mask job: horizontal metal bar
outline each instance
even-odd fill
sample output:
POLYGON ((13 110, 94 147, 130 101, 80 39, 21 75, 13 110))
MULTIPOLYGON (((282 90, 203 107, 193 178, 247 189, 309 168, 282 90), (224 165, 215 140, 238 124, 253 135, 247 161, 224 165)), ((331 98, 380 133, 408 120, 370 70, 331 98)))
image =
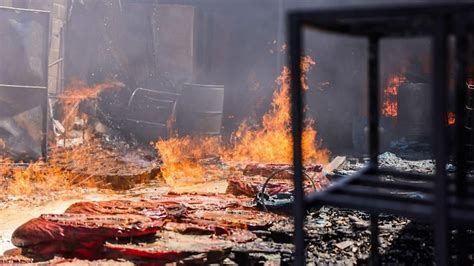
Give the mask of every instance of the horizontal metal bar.
POLYGON ((4 84, 0 84, 0 88, 3 87, 13 88, 28 89, 38 89, 47 90, 47 87, 43 86, 36 86, 20 85, 4 84))
POLYGON ((403 181, 396 180, 392 181, 386 181, 380 180, 381 176, 361 176, 355 183, 359 184, 359 185, 363 184, 363 185, 375 188, 383 188, 404 190, 418 192, 424 192, 429 193, 433 192, 434 185, 429 183, 415 183, 403 181))
POLYGON ((381 20, 386 18, 403 17, 411 17, 415 18, 422 14, 435 17, 442 15, 451 15, 457 13, 463 14, 467 13, 474 12, 474 5, 470 3, 457 3, 453 4, 445 3, 439 3, 437 4, 421 4, 399 5, 375 5, 368 7, 357 7, 335 8, 322 8, 310 10, 298 11, 291 11, 291 14, 305 21, 312 22, 316 24, 321 21, 334 21, 335 19, 348 18, 356 19, 379 18, 381 20))
POLYGON ((129 122, 137 124, 143 124, 155 126, 160 127, 167 127, 167 125, 166 124, 153 122, 140 120, 130 119, 126 119, 127 122, 129 122))
POLYGON ((430 221, 432 217, 432 206, 421 204, 409 204, 391 200, 376 200, 368 198, 364 198, 355 196, 327 193, 329 194, 320 194, 307 200, 307 206, 319 206, 323 205, 344 208, 349 208, 372 213, 384 213, 397 215, 405 217, 426 220, 430 221))
POLYGON ((30 12, 37 13, 44 13, 48 14, 51 12, 49 11, 41 10, 31 9, 19 8, 3 6, 0 6, 0 9, 2 9, 14 11, 30 12))
POLYGON ((320 194, 327 194, 339 189, 353 182, 359 178, 360 177, 364 175, 372 169, 368 165, 357 172, 349 176, 343 177, 341 178, 336 182, 332 184, 328 187, 320 191, 311 193, 306 197, 307 200, 311 202, 313 197, 319 197, 320 194))
POLYGON ((418 180, 429 181, 433 181, 434 177, 433 175, 412 173, 400 171, 395 169, 386 168, 384 167, 385 168, 380 168, 376 170, 375 171, 376 174, 383 175, 388 175, 405 179, 418 180))
POLYGON ((423 197, 419 198, 413 198, 406 195, 396 194, 392 193, 397 191, 385 189, 380 189, 363 186, 357 185, 350 185, 340 188, 339 190, 334 192, 334 194, 338 195, 341 193, 345 194, 358 196, 376 200, 378 199, 387 200, 394 200, 400 202, 410 203, 427 204, 432 204, 433 197, 429 194, 422 194, 423 197))

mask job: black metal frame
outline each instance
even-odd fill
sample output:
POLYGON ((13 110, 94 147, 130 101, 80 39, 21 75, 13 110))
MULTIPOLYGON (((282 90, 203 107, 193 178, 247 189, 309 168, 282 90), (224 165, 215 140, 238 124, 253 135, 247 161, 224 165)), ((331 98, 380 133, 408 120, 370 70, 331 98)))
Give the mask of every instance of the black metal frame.
MULTIPOLYGON (((474 22, 474 4, 432 4, 424 5, 392 6, 302 11, 293 11, 288 16, 289 59, 291 72, 292 128, 294 161, 295 203, 294 211, 295 225, 295 265, 303 265, 305 261, 304 222, 306 208, 327 205, 367 211, 371 214, 371 259, 373 264, 379 264, 378 245, 378 213, 389 213, 410 218, 421 219, 434 224, 435 248, 436 265, 449 265, 449 229, 453 226, 464 228, 474 221, 474 183, 466 178, 466 156, 464 148, 466 133, 463 125, 466 118, 464 105, 465 101, 467 70, 467 35, 474 22), (303 30, 305 26, 331 32, 369 38, 368 69, 369 144, 370 161, 367 167, 353 175, 342 179, 323 191, 304 196, 302 183, 303 179, 302 150, 301 145, 304 116, 303 112, 304 104, 301 80, 300 60, 303 49, 303 30), (432 50, 433 118, 432 122, 435 165, 436 175, 422 175, 381 168, 378 164, 379 146, 379 118, 380 114, 379 97, 379 39, 389 37, 413 37, 417 36, 432 37, 432 50), (452 35, 456 41, 455 63, 456 83, 456 161, 458 170, 455 176, 448 175, 446 168, 448 153, 447 122, 448 76, 448 39, 452 35), (413 198, 389 193, 393 190, 420 193, 421 197, 413 198), (383 177, 387 175, 398 177, 396 181, 387 182, 383 177), (420 183, 408 182, 411 180, 424 180, 420 183)), ((459 255, 467 255, 462 241, 459 241, 459 255)), ((464 230, 459 231, 462 239, 464 230)))
POLYGON ((1 88, 17 89, 36 90, 41 90, 41 98, 45 98, 41 105, 42 115, 41 128, 42 126, 42 137, 41 150, 43 159, 46 160, 48 153, 48 71, 49 49, 49 42, 50 38, 49 34, 50 30, 50 12, 48 11, 28 9, 7 7, 1 6, 0 7, 1 10, 9 10, 13 12, 25 12, 36 15, 44 16, 44 24, 46 35, 43 39, 43 55, 44 57, 41 63, 43 71, 42 75, 43 77, 41 84, 31 86, 14 84, 0 84, 1 88))

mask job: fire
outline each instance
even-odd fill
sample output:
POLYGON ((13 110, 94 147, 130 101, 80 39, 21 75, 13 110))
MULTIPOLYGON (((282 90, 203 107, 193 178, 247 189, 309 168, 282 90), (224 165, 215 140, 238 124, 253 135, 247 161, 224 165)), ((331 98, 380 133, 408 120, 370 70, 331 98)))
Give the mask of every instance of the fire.
POLYGON ((448 112, 448 125, 454 125, 456 121, 456 117, 454 112, 448 112))
MULTIPOLYGON (((237 161, 256 161, 268 163, 292 163, 292 145, 290 113, 290 72, 288 68, 284 67, 280 75, 276 80, 277 84, 280 85, 280 89, 273 94, 272 109, 265 114, 263 118, 262 126, 255 130, 251 129, 249 125, 245 122, 241 124, 238 130, 233 134, 234 138, 231 149, 226 155, 226 159, 237 161)), ((304 127, 302 144, 304 160, 308 162, 313 162, 326 163, 328 160, 328 151, 317 147, 316 139, 317 133, 312 127, 315 123, 309 119, 304 127)), ((308 72, 315 63, 309 56, 304 56, 301 61, 302 72, 301 81, 304 90, 308 90, 309 87, 306 81, 308 72)))
POLYGON ((64 116, 62 123, 68 133, 73 126, 75 118, 79 117, 85 121, 87 121, 87 116, 84 114, 80 114, 79 109, 79 105, 83 100, 90 99, 96 99, 99 93, 107 89, 113 89, 117 87, 120 83, 116 82, 107 82, 91 86, 88 86, 85 82, 78 80, 73 80, 68 86, 65 90, 65 92, 60 96, 60 100, 62 105, 62 109, 64 116))
POLYGON ((388 117, 396 117, 398 114, 398 104, 397 100, 398 90, 399 86, 407 79, 401 74, 397 75, 394 75, 389 78, 387 84, 386 88, 384 90, 384 101, 382 109, 382 114, 388 117))
MULTIPOLYGON (((0 157, 0 183, 5 187, 4 191, 5 195, 28 195, 32 193, 39 193, 43 194, 55 191, 63 191, 75 185, 93 186, 97 185, 88 176, 81 176, 65 169, 65 162, 73 162, 76 166, 87 167, 100 167, 101 162, 100 158, 108 152, 103 150, 91 139, 89 143, 85 143, 81 146, 70 149, 52 146, 49 153, 49 158, 47 162, 41 161, 37 161, 26 163, 17 163, 8 158, 4 158, 0 157)), ((73 81, 68 87, 64 94, 60 98, 64 114, 63 124, 66 129, 71 129, 73 123, 77 116, 87 120, 87 116, 79 112, 79 105, 82 100, 96 98, 101 91, 107 89, 116 87, 119 83, 111 82, 90 86, 86 86, 84 82, 78 81, 73 81)), ((0 138, 0 149, 6 149, 5 143, 0 138)))
MULTIPOLYGON (((227 161, 235 161, 244 162, 255 161, 267 163, 292 163, 292 146, 289 91, 290 87, 290 70, 285 66, 281 74, 276 81, 280 86, 280 90, 273 93, 272 109, 264 115, 261 128, 253 129, 244 121, 233 135, 233 140, 230 147, 224 148, 219 137, 176 137, 156 142, 155 147, 159 151, 163 164, 161 171, 166 183, 172 186, 203 182, 213 177, 213 170, 202 161, 213 156, 218 156, 227 161)), ((318 148, 316 141, 317 132, 312 128, 315 122, 308 120, 305 125, 302 143, 305 161, 324 163, 328 162, 328 151, 318 148)), ((303 73, 301 80, 304 91, 309 89, 306 79, 306 74, 315 63, 309 56, 302 58, 301 64, 303 73)))
POLYGON ((162 175, 166 182, 171 186, 199 183, 203 182, 211 178, 211 174, 205 166, 202 160, 214 156, 218 156, 221 152, 221 140, 217 137, 175 137, 165 140, 159 140, 155 145, 159 152, 163 163, 161 170, 162 175))

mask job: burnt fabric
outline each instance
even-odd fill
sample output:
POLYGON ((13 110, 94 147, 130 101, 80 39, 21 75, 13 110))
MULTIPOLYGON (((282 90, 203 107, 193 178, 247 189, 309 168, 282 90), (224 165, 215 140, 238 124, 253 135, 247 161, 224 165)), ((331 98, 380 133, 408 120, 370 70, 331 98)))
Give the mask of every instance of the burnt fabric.
POLYGON ((161 202, 155 202, 148 200, 133 201, 129 200, 113 200, 109 201, 80 202, 72 204, 65 212, 66 213, 95 214, 104 214, 108 215, 121 214, 127 214, 144 215, 154 220, 166 218, 170 218, 174 219, 182 216, 186 209, 184 205, 173 201, 161 202))
POLYGON ((195 264, 207 264, 221 261, 230 251, 233 245, 231 241, 215 238, 210 235, 201 235, 183 234, 171 231, 164 231, 157 234, 157 241, 149 243, 143 243, 139 245, 130 243, 124 244, 106 243, 105 249, 110 252, 115 252, 115 256, 135 260, 137 259, 144 260, 148 259, 154 262, 163 263, 181 260, 195 264))
MULTIPOLYGON (((256 194, 262 191, 263 186, 268 177, 262 176, 260 175, 248 176, 235 175, 228 178, 228 182, 233 191, 252 197, 255 197, 256 194)), ((268 195, 273 196, 279 193, 292 192, 294 188, 293 182, 293 178, 283 178, 281 177, 272 179, 268 182, 264 192, 268 195)), ((314 192, 314 190, 318 191, 325 187, 329 184, 329 180, 320 172, 316 172, 314 173, 308 172, 308 174, 314 183, 314 188, 311 182, 307 179, 304 180, 304 189, 306 193, 314 192)))
POLYGON ((65 214, 45 214, 38 218, 32 219, 15 230, 12 236, 12 242, 15 246, 24 248, 29 252, 38 255, 49 256, 59 254, 72 256, 80 258, 94 258, 100 255, 100 248, 107 239, 123 237, 135 237, 153 234, 163 227, 163 221, 153 220, 145 216, 128 214, 116 215, 65 214))

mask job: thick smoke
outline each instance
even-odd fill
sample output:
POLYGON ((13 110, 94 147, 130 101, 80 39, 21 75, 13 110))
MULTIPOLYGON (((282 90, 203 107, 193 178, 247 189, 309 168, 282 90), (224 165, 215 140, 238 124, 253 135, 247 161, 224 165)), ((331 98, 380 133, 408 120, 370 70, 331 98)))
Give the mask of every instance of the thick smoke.
MULTIPOLYGON (((66 70, 68 78, 78 78, 94 83, 113 78, 125 83, 131 89, 141 87, 179 92, 184 82, 225 85, 225 94, 223 130, 224 136, 228 136, 237 129, 243 119, 253 118, 257 123, 269 108, 272 94, 276 87, 274 81, 286 62, 286 29, 285 18, 288 10, 303 8, 319 8, 430 2, 434 1, 368 0, 363 1, 321 0, 314 1, 298 0, 186 1, 177 5, 163 5, 161 1, 143 0, 101 1, 74 1, 69 15, 66 70)), ((316 127, 325 147, 330 149, 352 147, 352 124, 356 118, 365 115, 366 105, 365 98, 367 78, 367 46, 365 41, 307 31, 305 43, 305 53, 316 60, 316 66, 309 74, 308 83, 312 90, 308 92, 307 99, 309 110, 307 114, 316 121, 316 127)), ((396 56, 384 58, 388 62, 382 66, 383 78, 403 67, 392 59, 405 52, 407 47, 415 54, 426 49, 424 45, 406 45, 391 45, 395 50, 386 52, 396 56)))

